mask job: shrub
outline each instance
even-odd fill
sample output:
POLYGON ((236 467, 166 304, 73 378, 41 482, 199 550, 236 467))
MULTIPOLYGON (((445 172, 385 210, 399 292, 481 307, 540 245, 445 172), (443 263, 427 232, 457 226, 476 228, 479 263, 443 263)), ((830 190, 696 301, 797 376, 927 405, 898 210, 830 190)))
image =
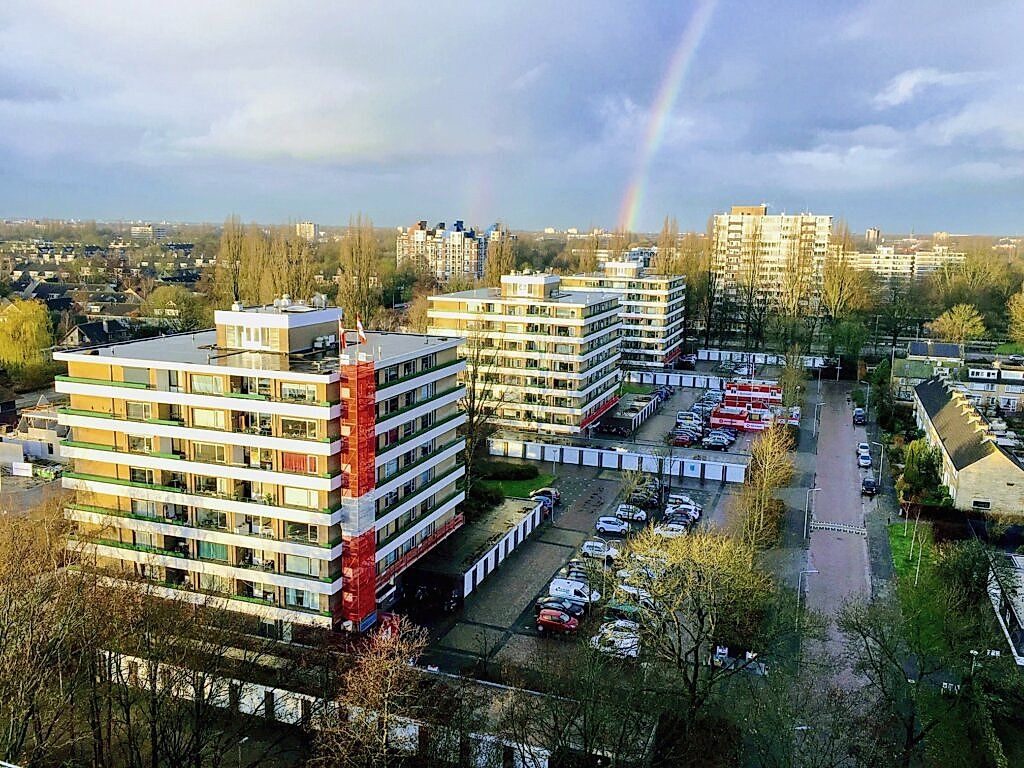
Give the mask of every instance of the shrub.
POLYGON ((503 502, 505 497, 500 487, 489 483, 477 482, 471 488, 461 506, 467 522, 472 522, 486 512, 503 502))
POLYGON ((521 464, 498 461, 478 461, 477 470, 478 477, 491 480, 526 480, 538 477, 540 469, 534 464, 521 464))

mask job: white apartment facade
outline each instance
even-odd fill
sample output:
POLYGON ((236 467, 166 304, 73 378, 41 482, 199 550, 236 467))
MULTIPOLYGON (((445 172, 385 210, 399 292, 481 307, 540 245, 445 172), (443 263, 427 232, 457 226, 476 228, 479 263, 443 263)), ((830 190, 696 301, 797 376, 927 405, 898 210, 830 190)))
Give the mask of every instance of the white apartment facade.
POLYGON ((295 224, 296 237, 312 242, 319 240, 320 232, 319 226, 316 222, 310 221, 302 221, 295 224))
POLYGON ((733 206, 730 213, 716 214, 713 220, 713 252, 715 274, 720 294, 739 303, 746 289, 752 288, 760 299, 772 304, 778 303, 786 287, 798 279, 804 284, 807 304, 816 306, 820 293, 823 268, 831 246, 833 217, 829 215, 801 214, 768 214, 766 205, 751 206, 733 206))
POLYGON ((571 434, 583 432, 616 404, 622 375, 619 367, 622 321, 619 300, 613 293, 564 291, 558 276, 547 274, 514 274, 501 277, 501 288, 486 288, 429 297, 429 334, 465 336, 464 348, 474 383, 483 399, 494 408, 494 423, 522 432, 571 434))
POLYGON ((58 417, 72 432, 61 450, 74 466, 64 474, 63 486, 76 494, 66 513, 77 529, 79 555, 108 579, 137 582, 159 595, 174 596, 246 614, 286 639, 294 627, 365 629, 375 621, 378 597, 391 591, 403 570, 461 525, 460 455, 464 442, 455 432, 465 419, 456 406, 464 391, 457 379, 465 364, 456 356, 459 339, 370 332, 366 343, 338 350, 339 309, 293 306, 217 311, 216 329, 54 354, 70 368, 55 386, 71 400, 58 417))
POLYGON ((463 221, 457 220, 449 230, 443 222, 430 229, 424 219, 411 227, 398 229, 396 244, 397 264, 401 267, 407 265, 429 273, 442 284, 458 277, 477 279, 483 276, 488 252, 504 238, 515 238, 507 229, 499 225, 492 226, 485 232, 479 233, 471 228, 466 228, 463 221))
POLYGON ((965 252, 951 251, 949 247, 940 245, 930 250, 900 249, 894 246, 880 246, 874 251, 853 253, 852 264, 855 268, 873 272, 884 280, 899 280, 912 281, 922 279, 948 265, 953 266, 963 264, 966 258, 965 252))
POLYGON ((638 261, 607 261, 603 273, 566 276, 561 277, 561 287, 571 291, 592 291, 616 295, 620 301, 622 319, 621 362, 624 367, 660 369, 670 365, 681 354, 683 341, 686 294, 686 277, 679 275, 671 276, 646 274, 638 261))

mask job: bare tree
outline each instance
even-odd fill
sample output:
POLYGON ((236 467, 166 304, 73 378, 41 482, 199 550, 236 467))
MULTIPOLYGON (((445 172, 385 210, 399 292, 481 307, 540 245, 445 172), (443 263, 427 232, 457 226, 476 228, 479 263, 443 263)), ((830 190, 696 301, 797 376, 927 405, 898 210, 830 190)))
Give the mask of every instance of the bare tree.
POLYGON ((422 675, 412 664, 426 648, 426 634, 401 618, 394 627, 368 636, 356 656, 343 660, 344 668, 340 670, 341 689, 332 705, 317 716, 314 728, 316 733, 315 756, 310 764, 324 768, 349 767, 384 768, 405 764, 409 751, 415 751, 417 744, 408 742, 407 729, 410 723, 426 719, 429 710, 422 675))
POLYGON ((345 321, 351 326, 359 316, 367 323, 375 314, 380 304, 380 290, 377 279, 378 243, 374 235, 372 222, 360 215, 350 220, 348 228, 342 242, 340 261, 340 267, 342 274, 337 297, 338 304, 343 310, 345 321))
POLYGON ((753 549, 764 549, 773 545, 777 539, 780 519, 785 507, 777 496, 778 491, 791 481, 794 470, 794 464, 791 452, 792 446, 792 437, 787 427, 776 425, 762 431, 752 443, 746 478, 743 488, 730 510, 730 525, 735 535, 753 549))
POLYGON ((485 267, 484 284, 488 286, 500 286, 501 277, 512 273, 516 267, 516 243, 506 228, 502 227, 501 233, 496 240, 491 240, 489 244, 485 267))
POLYGON ((467 390, 461 404, 467 420, 461 429, 466 441, 465 458, 467 494, 471 491, 476 480, 476 470, 478 459, 487 453, 488 440, 498 429, 494 421, 503 405, 511 398, 510 390, 496 386, 498 378, 493 371, 497 359, 488 345, 485 337, 477 332, 467 337, 465 350, 466 368, 463 381, 467 390))
POLYGON ((212 279, 211 293, 217 308, 225 308, 234 302, 242 300, 242 283, 241 272, 244 232, 238 217, 233 215, 225 221, 222 230, 218 253, 212 279))
POLYGON ((597 250, 598 252, 598 236, 592 233, 583 238, 581 246, 579 250, 578 267, 578 271, 582 273, 589 273, 596 272, 598 267, 597 250))

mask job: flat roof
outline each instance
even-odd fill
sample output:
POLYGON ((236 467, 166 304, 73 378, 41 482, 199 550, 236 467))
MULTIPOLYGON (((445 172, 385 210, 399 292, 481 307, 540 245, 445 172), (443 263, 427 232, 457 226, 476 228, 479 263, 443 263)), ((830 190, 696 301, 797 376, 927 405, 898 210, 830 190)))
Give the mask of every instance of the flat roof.
POLYGON ((495 507, 476 520, 463 526, 446 538, 417 563, 416 569, 436 573, 460 576, 492 547, 505 536, 528 514, 537 506, 530 499, 506 498, 502 504, 495 507))
POLYGON ((464 300, 482 300, 542 304, 560 303, 587 306, 613 300, 618 300, 618 294, 592 291, 570 291, 560 290, 543 299, 531 296, 503 296, 498 288, 480 288, 451 293, 428 297, 431 300, 459 299, 464 300))
POLYGON ((160 367, 206 366, 215 368, 272 371, 324 376, 338 371, 339 363, 350 364, 359 359, 376 361, 380 367, 456 346, 463 341, 462 337, 367 331, 367 343, 356 345, 356 331, 346 331, 347 353, 340 358, 338 346, 285 353, 220 348, 216 346, 216 329, 197 331, 55 352, 55 359, 87 360, 97 358, 106 363, 120 363, 124 365, 168 364, 160 367))

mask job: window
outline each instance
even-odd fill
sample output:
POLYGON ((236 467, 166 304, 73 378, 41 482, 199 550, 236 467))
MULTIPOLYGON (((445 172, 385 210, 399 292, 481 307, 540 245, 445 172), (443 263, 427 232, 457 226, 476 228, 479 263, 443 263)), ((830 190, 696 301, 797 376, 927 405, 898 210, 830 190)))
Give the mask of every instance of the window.
POLYGON ((154 534, 146 532, 134 531, 134 543, 137 545, 154 547, 156 543, 154 534))
POLYGON ((316 401, 316 386, 312 384, 281 383, 281 399, 313 402, 316 401))
POLYGON ((128 401, 126 404, 126 415, 129 420, 134 420, 141 421, 151 419, 151 405, 147 403, 128 401))
POLYGON ((197 461, 204 462, 223 463, 225 460, 225 449, 223 445, 207 443, 199 443, 193 443, 193 458, 197 461))
POLYGON ((286 525, 287 538, 298 541, 307 542, 317 542, 319 539, 319 528, 315 525, 288 522, 286 525))
POLYGON ((218 395, 223 393, 223 378, 218 376, 193 374, 191 378, 191 392, 201 394, 211 394, 218 395))
POLYGON ((136 483, 153 484, 153 471, 149 469, 135 467, 131 467, 129 475, 131 481, 136 483))
POLYGON ((197 541, 199 558, 205 559, 223 561, 227 561, 227 545, 212 542, 202 541, 197 541))
POLYGON ((213 574, 199 573, 199 586, 201 590, 213 592, 226 593, 230 593, 230 579, 213 574))
POLYGON ((131 499, 131 508, 132 514, 144 517, 155 518, 157 515, 156 502, 138 499, 131 499))
POLYGON ((133 383, 150 385, 150 370, 147 368, 130 368, 126 367, 122 369, 123 381, 133 383))
POLYGON ((203 428, 210 428, 223 430, 225 427, 225 415, 223 411, 218 410, 194 408, 192 411, 192 418, 193 426, 203 428))
POLYGON ((196 513, 196 517, 197 525, 204 528, 227 529, 227 513, 220 511, 197 508, 196 513))
POLYGON ((319 507, 319 492, 312 490, 288 487, 284 487, 283 491, 284 505, 291 506, 309 508, 315 508, 319 507))
POLYGON ((305 590, 290 588, 285 588, 285 600, 286 604, 293 607, 297 607, 315 609, 319 607, 318 597, 315 593, 305 590))
POLYGON ((128 435, 128 451, 136 453, 152 453, 152 441, 150 438, 136 435, 128 435))
POLYGON ((304 454, 281 452, 281 466, 283 471, 287 472, 307 474, 317 474, 317 457, 304 454))
POLYGON ((317 436, 317 421, 306 419, 281 418, 281 436, 286 437, 304 439, 315 439, 317 436))
POLYGON ((287 554, 285 557, 285 571, 289 573, 319 577, 321 573, 321 561, 307 557, 287 554))

